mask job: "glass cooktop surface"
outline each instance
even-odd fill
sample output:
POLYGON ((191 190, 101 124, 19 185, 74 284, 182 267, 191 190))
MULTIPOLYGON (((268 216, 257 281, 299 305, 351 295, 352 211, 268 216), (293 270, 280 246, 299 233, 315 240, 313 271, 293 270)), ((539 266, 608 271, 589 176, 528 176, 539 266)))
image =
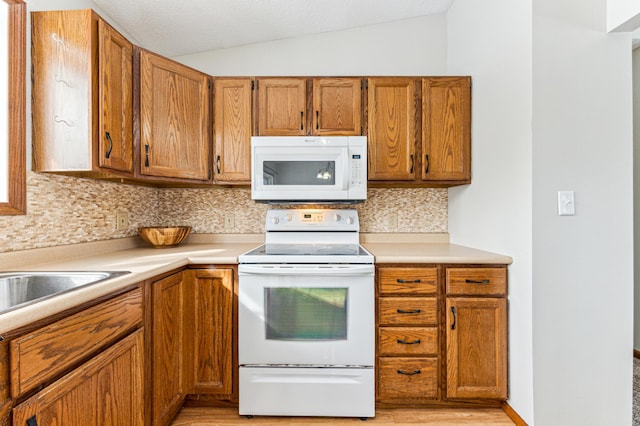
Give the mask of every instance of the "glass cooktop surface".
POLYGON ((362 256, 370 254, 357 244, 265 244, 245 254, 257 256, 321 256, 325 255, 336 256, 362 256))

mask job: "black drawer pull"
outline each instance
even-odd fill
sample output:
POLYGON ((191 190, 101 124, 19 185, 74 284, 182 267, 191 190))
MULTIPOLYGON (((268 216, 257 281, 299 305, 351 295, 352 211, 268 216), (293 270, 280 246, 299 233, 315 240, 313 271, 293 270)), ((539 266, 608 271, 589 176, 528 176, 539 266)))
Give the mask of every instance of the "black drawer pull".
POLYGON ((108 160, 109 159, 113 148, 113 142, 110 136, 110 134, 109 132, 105 132, 105 136, 107 140, 109 143, 109 147, 105 154, 105 156, 108 160))
POLYGON ((421 283, 421 279, 408 280, 400 279, 396 279, 397 283, 421 283))
POLYGON ((417 314, 421 313, 421 309, 406 310, 402 309, 397 309, 397 313, 402 314, 417 314))
POLYGON ((490 282, 490 280, 489 279, 479 280, 466 279, 465 282, 469 284, 489 284, 490 282))
POLYGON ((413 341, 407 341, 403 339, 397 339, 397 343, 400 344, 411 345, 416 344, 420 344, 421 342, 420 338, 413 341))
POLYGON ((420 368, 412 371, 401 370, 403 369, 398 369, 397 372, 398 374, 407 375, 413 375, 420 374, 421 372, 420 368))
POLYGON ((456 312, 456 307, 452 306, 451 309, 451 310, 453 317, 453 321, 451 327, 452 330, 455 330, 456 326, 457 317, 456 312))

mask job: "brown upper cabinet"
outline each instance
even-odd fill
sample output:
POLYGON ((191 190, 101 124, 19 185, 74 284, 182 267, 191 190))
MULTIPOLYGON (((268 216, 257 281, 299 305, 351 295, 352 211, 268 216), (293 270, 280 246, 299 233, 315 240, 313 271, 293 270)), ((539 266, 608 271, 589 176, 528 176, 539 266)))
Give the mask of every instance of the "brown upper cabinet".
POLYGON ((252 86, 253 82, 251 78, 216 78, 214 82, 214 135, 215 145, 214 149, 215 159, 214 169, 216 182, 227 184, 250 184, 251 162, 250 142, 252 133, 252 86))
POLYGON ((313 102, 312 127, 311 134, 320 136, 327 135, 362 135, 361 119, 362 115, 362 80, 358 78, 313 78, 313 102))
POLYGON ((415 181, 417 135, 416 130, 419 124, 418 119, 418 100, 419 92, 416 80, 411 78, 402 78, 389 77, 385 78, 369 78, 368 83, 368 156, 369 163, 368 172, 368 181, 415 181))
POLYGON ((470 142, 471 86, 470 77, 431 77, 422 79, 422 142, 423 166, 421 170, 422 181, 434 181, 470 183, 471 175, 471 146, 470 142))
POLYGON ((32 44, 33 88, 32 93, 33 107, 33 171, 44 171, 70 173, 82 172, 90 176, 133 176, 132 69, 133 45, 91 10, 32 12, 32 44))
POLYGON ((349 135, 360 135, 362 131, 361 125, 362 109, 362 84, 360 78, 258 78, 256 81, 258 86, 257 135, 264 136, 349 135))
POLYGON ((141 49, 140 55, 140 172, 142 176, 166 178, 174 178, 200 182, 212 182, 211 169, 212 165, 211 156, 210 78, 206 75, 167 58, 141 49))
POLYGON ((367 106, 369 159, 368 180, 375 186, 452 186, 470 183, 471 153, 470 142, 471 86, 470 77, 385 77, 367 79, 367 106))
POLYGON ((306 79, 302 78, 258 78, 256 82, 258 86, 258 122, 257 135, 264 136, 297 136, 306 135, 306 79))

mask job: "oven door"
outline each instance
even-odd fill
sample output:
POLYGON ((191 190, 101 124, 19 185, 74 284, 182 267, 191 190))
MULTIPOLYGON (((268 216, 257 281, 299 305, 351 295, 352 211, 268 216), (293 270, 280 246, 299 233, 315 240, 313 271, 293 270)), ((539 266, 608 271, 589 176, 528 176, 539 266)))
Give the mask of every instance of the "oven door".
POLYGON ((374 366, 374 265, 300 265, 282 264, 244 265, 240 264, 239 272, 239 365, 273 366, 374 366))

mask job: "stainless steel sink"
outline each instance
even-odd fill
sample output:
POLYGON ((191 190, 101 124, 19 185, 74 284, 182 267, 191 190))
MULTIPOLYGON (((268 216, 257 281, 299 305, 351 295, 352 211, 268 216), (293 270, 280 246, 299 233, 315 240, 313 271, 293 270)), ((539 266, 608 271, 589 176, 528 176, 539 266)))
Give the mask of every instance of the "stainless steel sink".
POLYGON ((86 286, 129 273, 129 271, 75 271, 71 272, 14 272, 0 273, 0 314, 29 304, 38 301, 86 286))

